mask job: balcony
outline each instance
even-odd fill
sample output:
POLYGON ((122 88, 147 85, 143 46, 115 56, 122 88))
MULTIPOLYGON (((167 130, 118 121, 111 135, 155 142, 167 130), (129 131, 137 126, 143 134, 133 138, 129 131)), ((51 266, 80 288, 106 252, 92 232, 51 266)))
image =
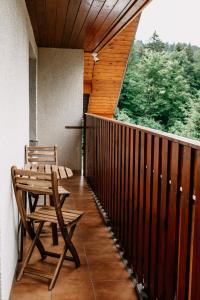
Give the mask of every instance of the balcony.
MULTIPOLYGON (((138 299, 138 293, 141 297, 145 295, 152 299, 198 299, 199 295, 198 274, 200 266, 198 257, 199 249, 199 232, 200 228, 199 217, 200 204, 199 200, 200 194, 199 184, 200 176, 200 142, 194 141, 143 127, 136 126, 93 115, 87 113, 85 127, 86 132, 85 151, 85 176, 89 184, 89 187, 84 177, 76 177, 68 181, 66 187, 71 189, 72 195, 65 205, 78 210, 83 210, 87 213, 80 224, 74 241, 79 250, 82 266, 76 270, 66 263, 62 271, 55 289, 50 293, 44 284, 34 280, 25 278, 19 283, 15 284, 13 292, 13 300, 25 298, 36 299, 38 294, 46 299, 99 299, 138 299), (30 295, 33 288, 35 292, 32 298, 30 295)), ((46 231, 43 240, 48 246, 51 242, 51 233, 46 231)), ((37 254, 33 257, 37 261, 37 254)), ((38 262, 39 268, 42 262, 38 262)))
MULTIPOLYGON (((149 0, 87 1, 6 0, 0 2, 1 64, 0 81, 1 101, 0 122, 1 149, 0 188, 1 192, 0 211, 0 300, 31 299, 79 299, 104 299, 133 300, 143 296, 153 300, 200 300, 200 262, 199 258, 200 248, 200 143, 146 128, 122 123, 113 119, 130 51, 143 8, 150 2, 149 0), (74 237, 74 242, 80 254, 81 267, 76 269, 70 264, 65 263, 54 289, 49 293, 47 282, 26 276, 18 283, 14 282, 17 260, 17 242, 18 214, 11 184, 10 167, 14 164, 20 167, 24 167, 24 146, 32 140, 39 140, 40 145, 58 144, 59 152, 59 163, 79 172, 81 171, 81 125, 82 117, 85 112, 84 136, 85 140, 84 167, 84 177, 77 175, 67 181, 66 186, 72 194, 65 205, 71 208, 77 208, 86 212, 74 237)), ((31 262, 39 268, 50 269, 54 266, 54 261, 40 262, 36 251, 31 262)), ((51 233, 47 226, 42 237, 45 244, 51 247, 51 233)), ((25 246, 30 242, 25 236, 25 246)))

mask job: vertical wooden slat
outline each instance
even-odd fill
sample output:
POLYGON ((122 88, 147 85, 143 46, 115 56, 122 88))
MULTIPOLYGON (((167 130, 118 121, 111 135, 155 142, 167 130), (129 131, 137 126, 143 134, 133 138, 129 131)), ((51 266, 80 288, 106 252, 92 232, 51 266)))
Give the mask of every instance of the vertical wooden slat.
POLYGON ((138 224, 138 243, 137 241, 138 247, 138 251, 137 249, 138 257, 138 278, 139 282, 142 282, 143 278, 143 271, 144 251, 143 245, 144 241, 144 230, 143 226, 144 214, 144 196, 145 188, 144 184, 145 178, 145 170, 144 166, 145 160, 145 133, 141 132, 140 154, 140 160, 139 175, 140 179, 139 184, 139 199, 138 203, 139 209, 138 219, 139 217, 138 224))
POLYGON ((193 234, 191 240, 191 255, 190 260, 191 258, 190 274, 189 291, 188 300, 196 300, 200 299, 200 286, 199 282, 200 274, 200 258, 199 260, 200 247, 200 195, 200 150, 198 150, 195 155, 194 176, 194 185, 193 189, 192 194, 195 210, 195 211, 193 215, 194 224, 193 229, 193 234))
POLYGON ((101 205, 104 205, 103 198, 103 141, 102 137, 103 133, 103 123, 101 119, 100 122, 100 146, 101 144, 100 151, 100 200, 99 198, 101 205))
POLYGON ((98 176, 97 191, 97 196, 99 200, 101 199, 100 192, 101 179, 100 175, 101 177, 100 168, 101 165, 100 158, 101 149, 100 144, 100 120, 98 120, 98 163, 97 161, 98 167, 98 176))
POLYGON ((109 207, 109 216, 111 220, 112 218, 112 205, 111 188, 112 170, 112 124, 110 123, 108 123, 108 148, 109 146, 108 153, 108 158, 107 162, 108 168, 107 187, 108 191, 107 195, 108 199, 109 207))
POLYGON ((106 151, 105 147, 106 141, 105 124, 105 120, 103 120, 102 125, 103 125, 102 132, 102 139, 103 145, 102 158, 103 162, 102 169, 102 176, 103 174, 102 179, 103 179, 102 186, 103 200, 104 206, 103 206, 106 211, 107 207, 107 206, 105 194, 105 183, 106 179, 105 172, 105 155, 106 151))
POLYGON ((117 233, 117 226, 118 208, 118 167, 119 163, 118 156, 119 158, 118 154, 119 146, 118 148, 119 143, 118 139, 119 135, 118 125, 115 125, 115 146, 114 144, 115 151, 115 188, 114 192, 115 206, 114 223, 113 225, 114 227, 115 233, 117 233))
POLYGON ((128 198, 129 208, 128 206, 129 212, 129 221, 128 244, 128 253, 129 263, 132 264, 132 258, 133 240, 133 222, 134 214, 133 207, 134 209, 133 199, 134 175, 134 131, 131 127, 130 132, 130 140, 129 147, 130 151, 129 156, 129 193, 128 198))
POLYGON ((111 142, 110 135, 111 125, 108 121, 106 125, 107 129, 107 152, 106 163, 107 167, 106 178, 106 188, 107 192, 106 194, 107 200, 108 212, 110 219, 111 217, 111 198, 109 197, 110 195, 110 181, 111 163, 111 158, 110 154, 111 148, 111 142))
POLYGON ((121 195, 120 208, 121 216, 120 221, 121 219, 120 226, 120 239, 123 246, 124 246, 124 237, 125 219, 125 126, 122 126, 122 132, 121 149, 121 195))
POLYGON ((180 200, 180 206, 179 211, 180 215, 179 220, 179 233, 178 231, 179 239, 178 265, 177 284, 177 291, 176 298, 177 300, 186 299, 186 295, 188 294, 187 285, 189 273, 188 264, 189 247, 188 249, 189 241, 189 221, 191 202, 190 188, 191 160, 191 148, 185 146, 183 150, 182 162, 181 177, 181 184, 180 189, 181 193, 180 200))
POLYGON ((129 127, 125 128, 125 176, 124 180, 125 182, 124 203, 124 242, 125 256, 129 255, 128 254, 127 252, 128 248, 128 244, 129 224, 129 169, 130 159, 129 155, 130 153, 129 134, 129 127))
POLYGON ((166 240, 166 212, 167 202, 168 172, 168 140, 166 139, 162 139, 162 149, 161 156, 162 154, 161 163, 161 172, 160 176, 161 180, 160 204, 160 211, 159 215, 160 219, 158 231, 158 241, 159 239, 158 246, 158 279, 159 277, 158 284, 158 299, 164 299, 164 276, 163 267, 165 262, 166 240))
POLYGON ((111 173, 111 192, 110 197, 112 200, 112 212, 111 210, 112 218, 112 224, 114 223, 113 220, 114 220, 115 212, 115 188, 116 190, 115 181, 116 174, 115 171, 115 158, 116 160, 115 151, 115 124, 112 124, 112 129, 111 136, 112 140, 111 155, 111 161, 112 159, 111 168, 112 168, 111 173))
POLYGON ((149 292, 149 273, 150 255, 149 250, 150 252, 150 229, 151 213, 151 209, 152 189, 152 136, 151 134, 147 134, 147 150, 146 148, 147 153, 146 172, 146 187, 145 208, 145 217, 144 238, 144 286, 147 292, 148 290, 149 292))
POLYGON ((157 273, 156 275, 157 263, 157 231, 158 217, 157 213, 158 209, 158 202, 159 172, 159 137, 155 136, 154 140, 154 144, 153 165, 153 179, 152 196, 151 217, 151 238, 150 259, 150 294, 152 298, 156 298, 156 279, 157 273))
POLYGON ((118 127, 118 181, 117 198, 117 238, 119 239, 120 235, 120 231, 121 213, 120 208, 121 200, 121 130, 122 128, 120 124, 118 127))
POLYGON ((105 209, 108 214, 109 214, 109 203, 107 198, 108 188, 107 190, 108 174, 109 169, 108 166, 108 157, 109 153, 108 136, 108 130, 109 130, 107 125, 107 121, 105 121, 105 133, 104 150, 105 148, 104 155, 104 189, 105 205, 105 209))
POLYGON ((169 192, 168 198, 167 217, 167 238, 165 264, 165 299, 174 299, 175 295, 176 275, 176 257, 177 249, 176 240, 177 210, 177 206, 178 184, 178 174, 179 152, 179 144, 172 141, 171 145, 170 158, 169 165, 170 163, 169 178, 169 186, 168 184, 169 192))
POLYGON ((138 234, 138 181, 139 163, 139 132, 137 129, 135 132, 135 150, 134 163, 135 167, 134 180, 134 211, 133 238, 133 258, 132 256, 133 268, 136 273, 137 271, 137 252, 138 234))

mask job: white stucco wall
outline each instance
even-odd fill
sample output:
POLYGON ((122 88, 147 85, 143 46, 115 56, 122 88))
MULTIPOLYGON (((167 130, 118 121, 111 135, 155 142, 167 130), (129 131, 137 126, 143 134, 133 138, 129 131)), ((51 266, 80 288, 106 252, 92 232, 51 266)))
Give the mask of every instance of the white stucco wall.
POLYGON ((12 194, 10 171, 11 165, 23 166, 24 160, 24 145, 28 143, 29 137, 29 41, 37 56, 37 49, 34 39, 32 30, 26 8, 24 0, 0 0, 0 194, 0 254, 1 261, 0 266, 0 299, 7 300, 9 296, 15 270, 17 259, 16 232, 17 232, 16 220, 17 214, 15 204, 15 200, 12 194))
POLYGON ((38 61, 38 139, 40 145, 47 145, 58 144, 58 154, 59 164, 68 166, 74 170, 80 170, 80 154, 81 132, 80 130, 69 130, 65 129, 65 125, 80 125, 83 112, 83 50, 65 49, 59 49, 39 48, 38 61))

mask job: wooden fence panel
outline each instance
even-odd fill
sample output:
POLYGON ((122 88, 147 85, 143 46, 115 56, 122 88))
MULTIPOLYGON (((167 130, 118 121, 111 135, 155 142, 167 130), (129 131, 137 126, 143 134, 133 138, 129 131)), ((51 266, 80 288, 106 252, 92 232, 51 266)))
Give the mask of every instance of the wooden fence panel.
POLYGON ((157 300, 200 300, 200 294, 200 196, 200 143, 161 132, 108 119, 93 115, 87 113, 86 120, 85 174, 99 201, 109 216, 113 232, 119 241, 139 283, 142 283, 150 299, 157 300))

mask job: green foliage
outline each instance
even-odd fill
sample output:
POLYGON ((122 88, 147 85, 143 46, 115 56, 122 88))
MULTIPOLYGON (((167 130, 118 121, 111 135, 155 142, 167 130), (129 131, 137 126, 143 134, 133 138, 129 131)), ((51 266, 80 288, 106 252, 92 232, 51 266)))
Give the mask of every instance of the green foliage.
POLYGON ((120 97, 119 106, 119 110, 116 117, 121 120, 138 124, 165 131, 177 133, 195 138, 199 138, 200 134, 200 98, 199 94, 200 86, 200 48, 180 43, 171 45, 162 43, 156 31, 150 40, 146 45, 139 41, 136 42, 131 53, 127 70, 120 97))
POLYGON ((150 40, 145 46, 145 48, 151 50, 155 52, 161 52, 165 50, 165 45, 161 40, 159 37, 159 36, 156 31, 155 31, 150 39, 150 40))

